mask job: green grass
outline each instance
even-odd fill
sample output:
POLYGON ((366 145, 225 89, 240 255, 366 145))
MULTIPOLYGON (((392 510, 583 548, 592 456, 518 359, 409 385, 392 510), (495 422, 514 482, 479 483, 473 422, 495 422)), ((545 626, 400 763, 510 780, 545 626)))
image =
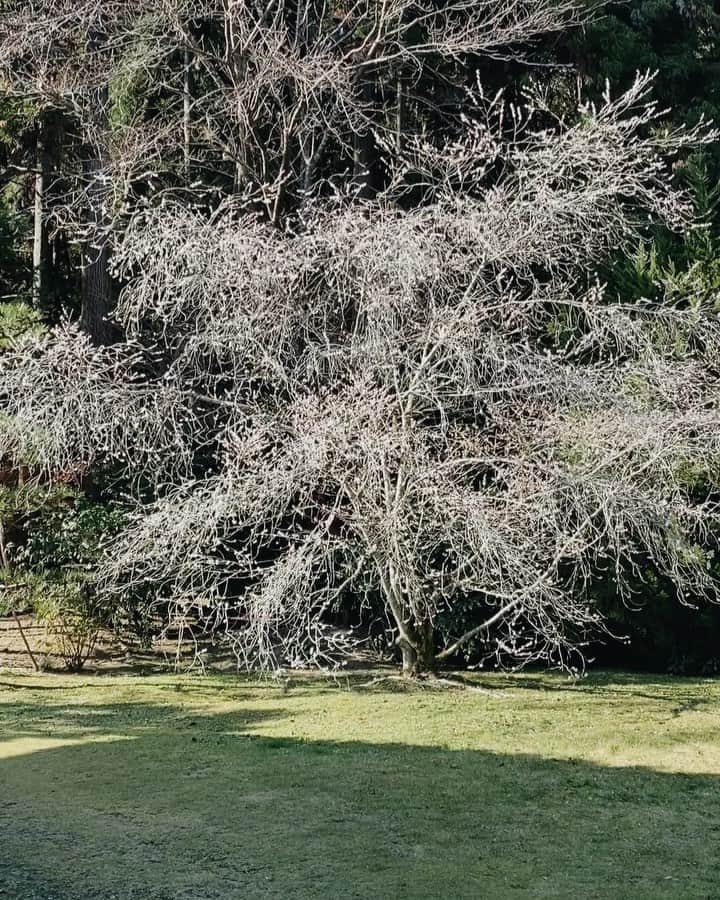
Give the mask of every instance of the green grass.
POLYGON ((556 676, 482 677, 485 692, 351 690, 319 678, 294 682, 286 693, 277 684, 227 678, 0 677, 0 900, 227 900, 331 898, 491 898, 720 898, 720 681, 607 675, 573 683, 556 676))

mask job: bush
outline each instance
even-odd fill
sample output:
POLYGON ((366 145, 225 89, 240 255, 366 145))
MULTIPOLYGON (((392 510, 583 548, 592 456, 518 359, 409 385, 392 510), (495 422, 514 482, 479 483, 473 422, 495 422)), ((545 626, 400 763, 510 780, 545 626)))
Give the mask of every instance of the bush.
POLYGON ((679 602, 673 585, 650 569, 634 585, 635 594, 625 603, 612 582, 594 584, 592 592, 596 603, 606 617, 610 633, 624 639, 620 641, 609 640, 594 645, 588 655, 601 665, 685 675, 714 675, 720 673, 720 647, 717 640, 720 635, 720 606, 701 601, 699 607, 684 605, 679 602))
POLYGON ((36 571, 49 571, 72 567, 88 568, 92 566, 99 557, 104 543, 118 532, 124 520, 124 510, 118 504, 97 502, 84 495, 67 490, 56 495, 53 500, 28 516, 25 522, 26 538, 24 545, 18 556, 18 562, 36 571))
POLYGON ((103 621, 103 612, 83 583, 70 579, 57 583, 45 583, 43 595, 36 604, 36 610, 40 619, 45 623, 49 641, 49 651, 59 656, 63 661, 65 668, 71 672, 80 672, 94 651, 103 621))
POLYGON ((3 579, 10 590, 3 592, 6 600, 0 610, 31 609, 46 626, 50 652, 59 656, 69 671, 80 671, 93 651, 101 628, 112 625, 113 613, 92 591, 89 578, 105 541, 111 538, 122 522, 124 514, 119 504, 96 502, 66 484, 51 488, 34 485, 24 485, 17 487, 1 487, 0 512, 16 540, 12 550, 12 569, 3 572, 3 579))

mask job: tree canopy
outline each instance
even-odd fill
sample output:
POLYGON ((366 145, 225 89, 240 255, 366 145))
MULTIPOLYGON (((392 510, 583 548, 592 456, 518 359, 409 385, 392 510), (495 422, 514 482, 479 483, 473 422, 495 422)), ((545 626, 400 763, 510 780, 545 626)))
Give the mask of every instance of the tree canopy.
MULTIPOLYGON (((609 578, 621 594, 646 566, 672 583, 682 601, 714 596, 718 460, 717 298, 690 277, 660 291, 625 290, 621 277, 600 277, 655 235, 697 235, 697 201, 685 190, 690 155, 713 145, 717 135, 701 117, 683 110, 695 60, 714 53, 717 18, 707 4, 643 3, 596 21, 585 3, 495 0, 418 5, 405 0, 337 8, 323 2, 260 4, 195 0, 71 3, 47 0, 33 5, 7 3, 0 15, 0 66, 7 102, 34 104, 36 288, 63 266, 61 251, 77 255, 83 274, 78 322, 57 313, 46 334, 13 338, 0 359, 0 452, 10 466, 29 466, 39 481, 108 479, 130 508, 128 520, 98 559, 88 588, 129 619, 150 619, 228 640, 242 665, 267 667, 340 662, 377 621, 411 673, 476 650, 497 660, 581 663, 586 642, 605 625, 591 585, 609 578), (653 75, 637 73, 624 88, 600 87, 604 74, 619 80, 655 53, 663 62, 656 84, 672 81, 687 127, 652 100, 653 75), (339 628, 338 611, 350 606, 358 628, 339 628), (582 37, 566 38, 567 29, 582 24, 582 37)), ((707 72, 707 108, 714 104, 715 81, 707 72)))

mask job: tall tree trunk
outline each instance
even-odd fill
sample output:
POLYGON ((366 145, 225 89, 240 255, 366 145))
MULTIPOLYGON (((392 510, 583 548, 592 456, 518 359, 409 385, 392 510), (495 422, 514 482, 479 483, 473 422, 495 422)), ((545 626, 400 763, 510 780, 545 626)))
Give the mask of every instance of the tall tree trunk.
POLYGON ((88 181, 89 215, 88 234, 83 247, 81 327, 96 343, 105 344, 113 341, 115 330, 109 318, 112 308, 112 282, 109 271, 109 254, 108 237, 106 233, 107 215, 106 211, 107 191, 104 181, 104 167, 102 159, 98 156, 89 157, 84 164, 85 175, 88 181))
POLYGON ((47 120, 43 114, 38 118, 36 142, 36 160, 34 196, 33 276, 32 293, 34 307, 39 307, 47 294, 48 286, 48 275, 50 266, 49 245, 46 221, 46 197, 51 175, 51 158, 47 120))
MULTIPOLYGON (((353 136, 353 185, 358 196, 364 198, 371 198, 376 191, 376 172, 378 153, 374 138, 369 124, 364 124, 362 128, 355 132, 353 136)), ((372 101, 375 87, 371 76, 365 76, 362 81, 359 89, 362 100, 367 107, 372 101)))
POLYGON ((405 104, 403 76, 402 70, 399 70, 396 79, 396 131, 395 140, 397 153, 400 153, 402 149, 402 143, 404 132, 405 104))
MULTIPOLYGON (((108 225, 110 196, 106 180, 107 168, 105 163, 106 149, 105 139, 110 129, 108 113, 109 103, 109 88, 105 85, 94 88, 89 99, 87 111, 93 126, 90 133, 91 137, 86 146, 83 167, 87 187, 88 213, 87 233, 82 252, 82 300, 80 321, 81 327, 98 344, 111 343, 115 337, 115 329, 109 319, 113 304, 112 291, 112 282, 109 271, 109 233, 108 225)), ((96 53, 105 44, 107 37, 100 23, 89 35, 88 53, 96 53)))
MULTIPOLYGON (((230 81, 238 90, 238 95, 242 96, 241 88, 246 77, 246 64, 235 28, 235 19, 236 13, 232 0, 222 0, 224 12, 224 60, 230 81)), ((248 111, 243 108, 237 97, 235 101, 236 129, 237 133, 231 145, 234 164, 234 176, 233 193, 240 193, 248 182, 249 174, 249 142, 252 125, 248 111)))

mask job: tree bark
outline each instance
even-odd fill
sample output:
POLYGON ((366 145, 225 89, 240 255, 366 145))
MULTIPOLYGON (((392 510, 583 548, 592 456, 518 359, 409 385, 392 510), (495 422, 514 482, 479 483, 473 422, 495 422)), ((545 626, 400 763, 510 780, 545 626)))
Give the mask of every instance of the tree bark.
POLYGON ((34 221, 32 297, 34 305, 37 309, 45 298, 48 289, 49 245, 46 221, 46 194, 50 180, 51 164, 48 129, 45 117, 42 115, 38 118, 36 142, 36 163, 34 193, 34 221))
POLYGON ((427 619, 418 621, 411 613, 410 604, 406 603, 402 583, 398 576, 396 568, 392 561, 376 559, 377 568, 384 597, 397 629, 396 644, 401 651, 403 675, 413 677, 423 672, 432 671, 435 667, 435 638, 433 623, 427 619))
POLYGON ((434 671, 435 665, 434 630, 431 622, 421 622, 409 632, 410 639, 400 637, 399 644, 402 656, 402 664, 403 674, 409 677, 413 677, 424 672, 434 671))
POLYGON ((398 71, 396 78, 396 131, 395 140, 397 153, 400 153, 402 149, 402 142, 404 133, 405 105, 403 76, 402 71, 398 71))
MULTIPOLYGON (((88 209, 88 226, 82 252, 82 298, 80 324, 95 343, 102 344, 112 343, 116 335, 110 319, 113 304, 112 285, 109 269, 109 205, 110 197, 106 179, 107 169, 105 161, 105 139, 110 129, 108 113, 109 99, 109 88, 105 85, 92 89, 88 104, 87 111, 94 126, 91 131, 92 136, 86 146, 83 167, 87 187, 88 209)), ((108 38, 99 25, 90 34, 88 49, 91 53, 97 52, 108 38)))
POLYGON ((113 287, 109 269, 110 255, 108 225, 110 196, 106 180, 106 165, 104 157, 103 137, 110 128, 107 118, 108 88, 99 88, 94 99, 94 114, 96 118, 96 139, 93 145, 87 145, 83 167, 87 186, 88 208, 88 221, 87 236, 83 246, 81 328, 86 331, 96 344, 110 344, 116 338, 116 330, 110 319, 113 306, 113 287))
MULTIPOLYGON (((368 199, 373 197, 376 192, 376 170, 378 153, 371 127, 367 124, 353 134, 353 184, 358 197, 368 199)), ((372 101, 374 90, 374 83, 369 75, 365 75, 359 87, 360 97, 368 106, 372 101)))
POLYGON ((98 344, 112 343, 114 335, 114 328, 109 318, 112 308, 112 283, 109 271, 109 255, 108 238, 105 227, 107 215, 105 209, 107 198, 107 190, 104 184, 103 175, 104 168, 102 159, 97 156, 86 159, 84 169, 88 180, 89 214, 89 224, 88 235, 83 247, 82 288, 81 327, 98 344))

